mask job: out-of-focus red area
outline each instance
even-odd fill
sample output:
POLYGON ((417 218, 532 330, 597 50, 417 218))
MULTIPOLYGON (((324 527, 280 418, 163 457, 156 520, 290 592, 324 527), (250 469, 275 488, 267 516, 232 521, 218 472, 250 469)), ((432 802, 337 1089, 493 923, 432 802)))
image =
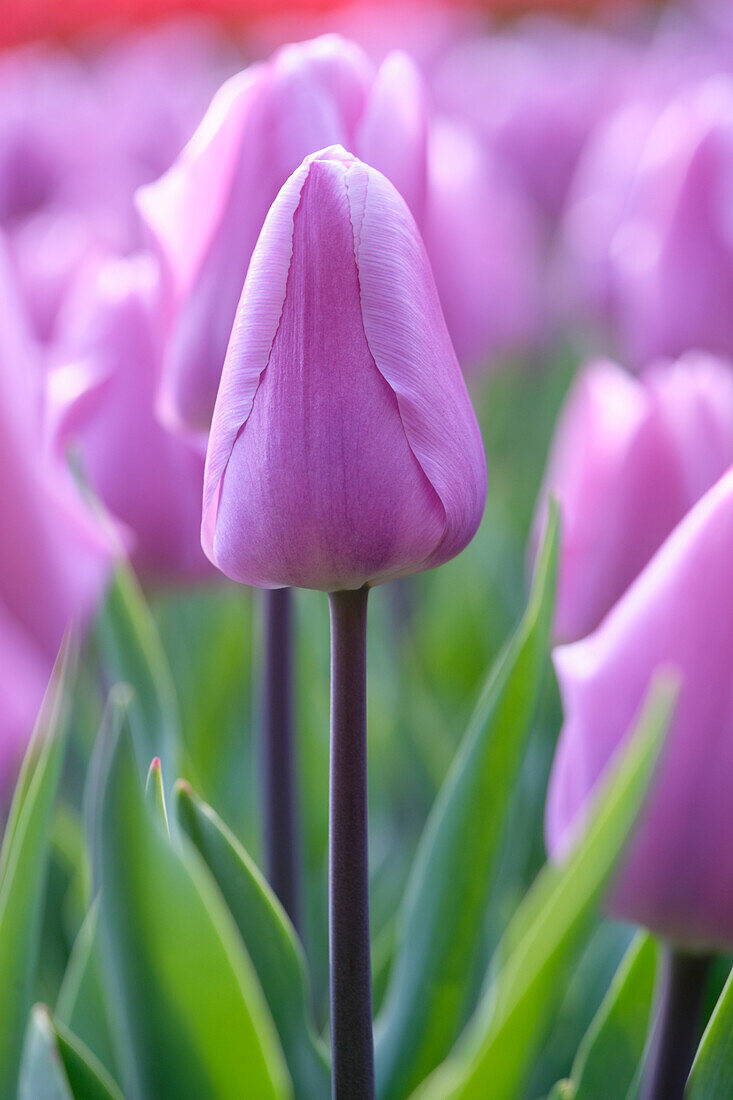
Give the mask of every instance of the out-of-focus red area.
MULTIPOLYGON (((171 14, 201 13, 237 23, 245 23, 265 17, 281 15, 306 15, 321 14, 335 7, 344 8, 343 0, 0 0, 0 46, 8 46, 39 38, 71 36, 79 32, 111 23, 125 25, 149 22, 171 14)), ((645 0, 446 0, 446 7, 481 9, 505 16, 531 11, 583 13, 593 11, 610 13, 644 6, 645 0)), ((390 5, 388 0, 372 0, 375 7, 390 5)))

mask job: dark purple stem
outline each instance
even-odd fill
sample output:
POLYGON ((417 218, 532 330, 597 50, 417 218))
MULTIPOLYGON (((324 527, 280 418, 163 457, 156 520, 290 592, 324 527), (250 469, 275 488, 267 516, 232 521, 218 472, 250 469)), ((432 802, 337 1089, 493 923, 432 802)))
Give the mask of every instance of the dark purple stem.
POLYGON ((261 764, 264 847, 268 880, 295 927, 299 930, 300 902, 297 813, 297 777, 292 698, 293 658, 292 594, 289 588, 265 590, 263 613, 263 644, 260 759, 261 764))
POLYGON ((366 671, 366 620, 368 589, 338 592, 330 595, 331 633, 331 704, 329 906, 330 958, 330 1022, 332 1061, 332 1097, 336 1100, 371 1100, 374 1096, 374 1074, 370 954, 367 812, 366 671))
POLYGON ((710 955, 688 954, 665 945, 652 1041, 644 1072, 641 1095, 644 1100, 682 1100, 697 1044, 702 1003, 711 960, 710 955))

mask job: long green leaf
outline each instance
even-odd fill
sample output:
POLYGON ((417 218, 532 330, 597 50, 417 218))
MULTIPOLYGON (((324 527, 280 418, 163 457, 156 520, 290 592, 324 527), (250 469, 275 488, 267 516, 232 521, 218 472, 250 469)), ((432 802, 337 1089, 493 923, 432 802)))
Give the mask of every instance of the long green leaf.
POLYGON ((123 1100, 122 1094, 114 1081, 92 1053, 67 1029, 57 1024, 45 1006, 36 1004, 32 1012, 26 1040, 19 1089, 19 1100, 123 1100))
POLYGON ((596 1100, 600 1095, 612 1100, 626 1100, 642 1061, 653 999, 657 956, 656 944, 649 935, 640 933, 631 944, 605 998, 578 1051, 571 1075, 575 1088, 573 1100, 596 1100))
POLYGON ((72 1031, 99 1059, 109 1072, 115 1075, 116 1069, 113 1043, 99 957, 98 926, 98 903, 94 902, 80 928, 69 959, 57 1000, 55 1016, 57 1022, 72 1031))
POLYGON ((174 788, 176 818, 181 827, 198 849, 212 873, 235 920, 256 970, 281 1040, 293 1083, 296 1100, 316 1100, 330 1095, 330 1074, 326 1049, 316 1036, 309 1013, 309 987, 304 952, 289 919, 256 866, 238 841, 209 806, 196 797, 188 785, 180 783, 174 788))
POLYGON ((475 963, 483 927, 487 897, 507 811, 546 664, 553 607, 557 549, 557 511, 553 505, 527 611, 515 635, 490 676, 461 745, 428 820, 408 884, 399 923, 396 952, 384 1005, 376 1029, 377 1095, 384 1098, 402 1097, 431 1071, 447 1053, 461 1026, 471 990, 475 988, 475 963))
POLYGON ((26 1025, 33 998, 33 983, 38 957, 48 861, 48 836, 66 745, 66 720, 68 716, 67 684, 74 658, 74 646, 65 640, 54 669, 22 770, 11 811, 0 860, 0 1036, 0 1096, 12 1098, 15 1094, 26 1025))
POLYGON ((696 1055, 685 1094, 686 1100, 726 1100, 733 1095, 731 1084, 733 1080, 733 972, 731 972, 706 1028, 696 1055))
POLYGON ((111 979, 110 1006, 120 1042, 125 1093, 132 1100, 158 1100, 165 1095, 181 1100, 240 1100, 244 1096, 275 1100, 292 1095, 288 1072, 266 1001, 233 921, 204 862, 184 836, 175 844, 146 802, 134 754, 129 724, 124 719, 103 786, 100 847, 100 929, 103 962, 111 979))
POLYGON ((562 869, 550 865, 543 871, 511 923, 500 949, 494 978, 454 1052, 414 1094, 421 1100, 479 1100, 491 1095, 492 1100, 515 1100, 527 1075, 557 999, 560 974, 572 958, 611 875, 642 804, 672 710, 677 689, 668 676, 656 678, 633 735, 601 787, 584 838, 562 869))
POLYGON ((164 774, 175 776, 177 769, 179 739, 179 715, 173 679, 156 627, 139 586, 130 568, 121 563, 117 568, 96 627, 109 684, 128 683, 134 687, 136 704, 141 716, 137 722, 135 712, 130 715, 135 727, 135 744, 139 768, 143 777, 152 757, 159 756, 163 763, 164 774))

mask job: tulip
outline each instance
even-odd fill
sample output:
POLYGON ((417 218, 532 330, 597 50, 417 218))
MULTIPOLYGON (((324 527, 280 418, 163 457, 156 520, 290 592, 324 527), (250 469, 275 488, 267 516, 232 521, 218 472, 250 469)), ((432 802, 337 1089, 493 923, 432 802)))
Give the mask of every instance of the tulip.
POLYGON ((711 488, 678 525, 597 630, 586 639, 554 651, 565 719, 552 769, 546 812, 546 838, 552 857, 562 858, 581 830, 588 799, 633 721, 655 669, 665 666, 677 671, 682 686, 665 750, 641 815, 628 844, 606 905, 613 916, 643 924, 668 941, 659 1022, 646 1071, 645 1100, 681 1099, 697 1039, 697 1019, 707 972, 707 953, 733 947, 733 860, 725 840, 733 828, 730 787, 733 776, 733 752, 730 661, 733 650, 733 588, 730 577, 733 536, 733 467, 711 488))
POLYGON ((563 517, 555 630, 557 639, 569 642, 592 632, 689 509, 733 463, 733 369, 728 362, 692 352, 675 363, 659 362, 634 377, 612 362, 599 361, 585 368, 574 384, 560 419, 540 497, 535 534, 539 533, 549 493, 558 499, 563 517))
POLYGON ((569 185, 585 143, 599 121, 616 102, 627 70, 629 49, 604 33, 546 17, 533 17, 516 24, 511 31, 467 38, 447 54, 436 71, 433 83, 439 107, 472 123, 493 153, 503 159, 542 213, 553 220, 561 213, 569 185))
POLYGON ((580 827, 588 797, 633 721, 654 670, 665 665, 679 671, 682 688, 663 758, 642 816, 629 845, 608 904, 612 914, 644 925, 673 942, 697 948, 729 950, 733 942, 733 864, 726 866, 727 850, 718 843, 733 827, 728 791, 732 774, 730 655, 733 642, 733 588, 729 582, 733 533, 733 470, 729 470, 686 515, 593 635, 553 652, 564 707, 565 721, 552 770, 546 816, 548 847, 555 856, 565 852, 580 827))
POLYGON ((308 158, 281 191, 266 220, 239 305, 216 404, 207 456, 202 537, 205 553, 227 576, 265 588, 291 585, 328 591, 358 588, 438 565, 457 554, 471 539, 481 518, 486 488, 485 464, 479 431, 445 325, 424 248, 408 208, 384 177, 336 147, 308 158))
POLYGON ((71 447, 78 453, 84 476, 112 514, 126 526, 132 536, 131 561, 142 578, 151 584, 204 577, 209 570, 199 544, 200 503, 203 480, 203 454, 189 442, 171 434, 156 420, 153 406, 160 358, 161 341, 158 308, 159 274, 152 257, 141 255, 127 259, 109 259, 88 266, 64 306, 49 379, 50 404, 57 444, 71 447))
POLYGON ((658 96, 624 110, 599 137, 581 171, 569 207, 563 238, 570 282, 577 288, 589 283, 600 288, 593 305, 632 365, 639 365, 657 356, 675 356, 694 346, 723 356, 733 354, 733 323, 727 303, 733 290, 733 252, 726 212, 718 197, 726 188, 733 157, 733 76, 720 73, 688 80, 660 105, 658 96))
POLYGON ((43 441, 43 379, 40 357, 32 341, 4 248, 0 255, 0 486, 8 520, 0 549, 0 787, 5 794, 26 745, 64 633, 72 619, 85 622, 93 612, 107 580, 114 549, 113 537, 83 502, 65 465, 55 459, 43 441))
POLYGON ((167 275, 170 317, 159 399, 160 414, 171 427, 207 433, 241 286, 265 216, 280 187, 308 153, 336 141, 345 145, 385 174, 403 195, 422 231, 441 292, 451 337, 464 367, 482 364, 490 357, 524 348, 536 339, 541 317, 539 229, 531 210, 502 167, 467 128, 435 115, 427 88, 413 61, 401 51, 389 55, 376 73, 366 55, 353 44, 332 35, 280 50, 271 61, 233 77, 219 92, 194 138, 171 170, 155 184, 139 191, 138 203, 167 275))
POLYGON ((374 1097, 369 933, 366 798, 366 608, 369 585, 435 566, 457 554, 473 536, 481 517, 486 491, 486 468, 480 434, 444 321, 425 250, 409 208, 386 178, 337 146, 309 156, 285 184, 269 212, 247 274, 222 375, 207 453, 201 542, 212 561, 231 578, 270 589, 293 584, 330 593, 332 642, 330 853, 331 1032, 333 1096, 374 1097))
POLYGON ((371 70, 367 59, 358 49, 332 36, 279 51, 268 65, 258 65, 230 79, 217 93, 200 127, 178 161, 159 182, 138 194, 139 207, 157 246, 168 277, 174 318, 166 350, 160 401, 161 414, 167 423, 205 432, 209 426, 235 310, 253 250, 270 204, 285 180, 307 154, 333 141, 349 141, 364 104, 371 70))

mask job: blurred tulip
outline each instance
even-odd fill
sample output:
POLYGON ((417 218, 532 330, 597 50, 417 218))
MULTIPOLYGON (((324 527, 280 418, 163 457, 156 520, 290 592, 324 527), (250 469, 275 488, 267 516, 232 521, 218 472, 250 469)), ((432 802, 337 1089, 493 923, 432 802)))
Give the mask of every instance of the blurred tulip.
POLYGON ((687 511, 733 463, 733 365, 702 354, 689 354, 676 363, 657 363, 635 378, 611 362, 594 362, 581 373, 569 395, 558 426, 541 495, 535 531, 537 537, 549 493, 559 500, 562 518, 559 587, 555 629, 557 639, 572 641, 593 631, 687 511))
POLYGON ((678 355, 692 346, 725 355, 733 354, 733 317, 728 305, 733 293, 733 236, 724 197, 733 165, 733 77, 720 73, 690 82, 663 107, 655 99, 626 107, 599 137, 580 172, 569 207, 564 234, 565 261, 581 307, 593 305, 632 364, 640 364, 658 355, 678 355), (583 288, 591 286, 590 302, 583 288))
POLYGON ((167 345, 161 392, 161 413, 167 423, 205 432, 209 425, 234 315, 249 261, 270 204, 286 179, 307 154, 334 141, 350 141, 365 101, 372 70, 359 49, 334 36, 281 50, 267 65, 257 65, 228 80, 216 95, 198 131, 177 162, 160 181, 139 193, 139 205, 159 248, 167 272, 174 305, 173 328, 167 345))
POLYGON ((471 122, 491 150, 509 165, 524 189, 547 216, 554 218, 560 214, 580 154, 594 126, 617 101, 628 67, 629 47, 597 30, 558 20, 536 18, 523 21, 510 30, 468 38, 449 52, 435 73, 433 84, 438 106, 471 122))
POLYGON ((251 264, 238 310, 218 395, 207 456, 202 541, 209 558, 231 578, 261 587, 298 586, 325 590, 352 589, 432 567, 458 554, 476 532, 487 492, 485 461, 479 430, 448 335, 422 241, 407 206, 386 178, 336 147, 310 156, 288 181, 270 210, 251 264))
POLYGON ((641 817, 628 846, 607 906, 613 915, 642 924, 679 947, 728 950, 733 946, 733 864, 727 839, 733 829, 733 804, 729 796, 733 774, 733 697, 730 670, 733 651, 733 586, 731 582, 731 548, 733 544, 733 469, 712 488, 677 527, 596 632, 577 644, 556 650, 554 658, 566 716, 551 776, 546 819, 548 846, 555 858, 563 856, 581 829, 588 798, 636 716, 654 671, 662 666, 676 669, 681 678, 681 691, 664 754, 641 817))
POLYGON ((91 615, 105 585, 113 552, 113 539, 83 502, 65 465, 55 460, 43 443, 43 378, 39 356, 27 329, 4 249, 0 253, 0 480, 6 520, 0 551, 0 789, 6 790, 27 742, 62 638, 72 618, 83 621, 91 615))
POLYGON ((449 329, 464 366, 487 362, 488 357, 526 347, 536 339, 540 321, 539 234, 528 205, 514 190, 505 173, 466 130, 435 116, 427 89, 414 63, 403 52, 390 54, 376 73, 366 56, 354 44, 333 35, 283 49, 266 65, 256 66, 231 79, 218 93, 198 131, 176 164, 161 180, 139 192, 139 203, 167 273, 172 320, 165 356, 160 397, 161 416, 171 426, 205 432, 208 428, 236 306, 253 249, 268 209, 280 187, 307 154, 336 141, 349 147, 388 176, 403 195, 422 229, 444 298, 449 329))
POLYGON ((159 274, 152 257, 144 255, 92 264, 82 274, 62 313, 49 381, 49 412, 58 442, 74 446, 86 478, 112 514, 132 532, 132 562, 144 581, 169 582, 205 575, 209 569, 199 541, 201 495, 203 483, 203 454, 184 440, 167 432, 156 420, 153 405, 160 359, 159 274))

